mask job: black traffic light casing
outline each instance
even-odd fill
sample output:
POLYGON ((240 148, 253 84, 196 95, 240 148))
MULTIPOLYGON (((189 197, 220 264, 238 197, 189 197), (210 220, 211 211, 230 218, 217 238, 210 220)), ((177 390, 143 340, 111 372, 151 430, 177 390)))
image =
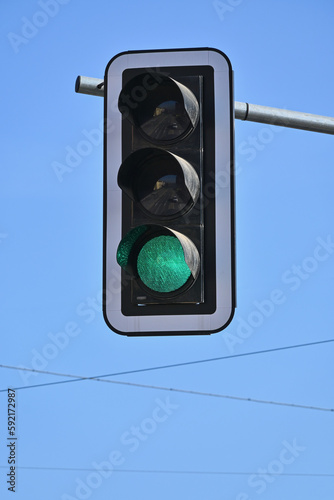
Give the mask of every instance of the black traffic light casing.
POLYGON ((115 332, 130 335, 207 334, 221 330, 232 320, 235 305, 234 262, 233 111, 232 72, 230 63, 225 55, 214 49, 182 49, 181 50, 128 52, 117 55, 107 65, 105 79, 104 218, 104 284, 103 311, 106 322, 115 332))

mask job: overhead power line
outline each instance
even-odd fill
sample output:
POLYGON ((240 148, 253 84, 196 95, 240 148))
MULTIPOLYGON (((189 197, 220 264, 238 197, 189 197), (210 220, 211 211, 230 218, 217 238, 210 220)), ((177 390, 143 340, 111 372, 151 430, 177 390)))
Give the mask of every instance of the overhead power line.
MULTIPOLYGON (((221 475, 247 475, 258 474, 258 472, 249 472, 227 471, 202 471, 168 470, 131 469, 109 469, 103 468, 103 472, 128 473, 138 473, 161 474, 176 474, 221 475)), ((93 468, 58 467, 49 467, 27 466, 16 466, 17 469, 30 470, 59 471, 93 472, 99 472, 99 469, 93 468)), ((334 474, 328 473, 283 473, 267 473, 268 475, 273 476, 308 477, 334 477, 334 474)), ((0 468, 8 468, 8 466, 0 466, 0 468)))
MULTIPOLYGON (((17 387, 16 390, 19 390, 56 385, 67 383, 79 382, 85 380, 96 380, 109 377, 123 375, 152 371, 156 370, 173 368, 198 364, 218 361, 242 357, 269 353, 305 347, 308 347, 327 343, 334 342, 334 339, 329 339, 325 340, 307 343, 280 347, 269 349, 237 354, 191 361, 158 366, 138 369, 106 374, 90 377, 75 377, 69 380, 58 381, 17 387)), ((5 365, 0 365, 0 368, 14 369, 17 370, 29 371, 38 373, 53 374, 52 372, 45 372, 28 368, 5 365)), ((0 393, 8 390, 6 389, 2 389, 0 393)), ((69 377, 73 376, 66 376, 69 377)))
MULTIPOLYGON (((57 376, 67 377, 84 380, 89 380, 107 383, 143 388, 188 394, 211 397, 228 399, 258 403, 275 405, 322 411, 334 412, 334 409, 321 407, 273 401, 242 397, 203 392, 177 388, 172 388, 161 386, 157 386, 145 384, 141 384, 132 382, 118 381, 93 377, 80 377, 76 375, 39 370, 34 370, 26 368, 24 369, 28 371, 34 371, 40 373, 57 376)), ((19 367, 12 367, 4 365, 0 365, 0 367, 16 369, 19 367)), ((16 390, 18 388, 12 388, 16 390)), ((0 391, 4 393, 4 390, 0 391)))

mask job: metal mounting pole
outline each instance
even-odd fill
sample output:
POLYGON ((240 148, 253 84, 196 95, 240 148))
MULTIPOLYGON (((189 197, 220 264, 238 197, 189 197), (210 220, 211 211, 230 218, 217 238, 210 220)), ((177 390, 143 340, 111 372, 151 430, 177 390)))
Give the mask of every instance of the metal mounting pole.
MULTIPOLYGON (((270 107, 240 102, 235 101, 235 118, 246 121, 250 121, 280 126, 317 132, 321 133, 334 134, 334 118, 330 117, 270 107)), ((75 92, 80 93, 104 97, 104 81, 100 79, 82 76, 78 76, 75 85, 75 92)))
POLYGON ((75 83, 75 92, 80 93, 91 95, 99 96, 104 97, 104 82, 102 79, 92 78, 93 77, 78 76, 75 83))

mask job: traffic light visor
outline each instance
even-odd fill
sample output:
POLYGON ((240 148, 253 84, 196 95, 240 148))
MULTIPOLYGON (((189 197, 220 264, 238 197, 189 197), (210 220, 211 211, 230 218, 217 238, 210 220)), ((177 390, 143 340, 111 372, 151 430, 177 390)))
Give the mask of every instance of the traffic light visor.
POLYGON ((150 142, 157 144, 165 144, 172 143, 185 137, 195 129, 199 118, 199 106, 196 98, 190 89, 173 79, 165 75, 155 72, 149 73, 142 73, 132 79, 125 85, 120 94, 118 104, 119 109, 125 118, 126 118, 141 131, 142 135, 147 138, 150 142))

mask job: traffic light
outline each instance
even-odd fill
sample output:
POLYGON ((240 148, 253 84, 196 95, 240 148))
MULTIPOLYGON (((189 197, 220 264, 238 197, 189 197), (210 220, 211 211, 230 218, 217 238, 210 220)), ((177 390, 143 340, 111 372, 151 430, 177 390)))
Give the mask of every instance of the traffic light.
POLYGON ((104 158, 104 276, 103 313, 108 326, 117 333, 132 335, 210 334, 225 328, 233 317, 235 304, 234 239, 234 196, 233 163, 234 108, 231 64, 227 56, 214 48, 151 51, 135 51, 118 54, 107 64, 104 82, 105 109, 104 158))

